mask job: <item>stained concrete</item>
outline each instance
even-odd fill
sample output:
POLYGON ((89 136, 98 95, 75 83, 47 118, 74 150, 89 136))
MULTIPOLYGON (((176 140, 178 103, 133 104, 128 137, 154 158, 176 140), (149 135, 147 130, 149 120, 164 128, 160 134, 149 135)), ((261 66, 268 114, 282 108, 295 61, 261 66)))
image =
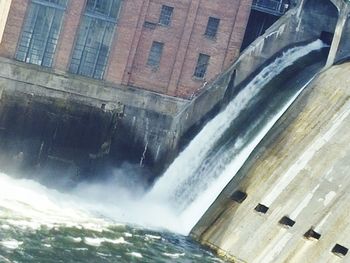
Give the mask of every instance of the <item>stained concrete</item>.
POLYGON ((336 244, 350 248, 350 225, 348 217, 350 210, 349 176, 350 166, 350 80, 348 76, 350 71, 350 63, 332 67, 321 74, 303 93, 272 129, 256 149, 242 168, 225 189, 193 230, 191 234, 203 244, 215 250, 218 254, 235 262, 259 262, 263 263, 274 262, 350 262, 350 254, 333 253, 332 250, 336 244), (247 197, 241 204, 231 199, 231 195, 238 190, 247 193, 247 197), (279 222, 285 216, 296 222, 293 226, 285 226, 279 222), (321 238, 304 237, 304 234, 312 228, 321 238), (255 208, 259 203, 269 208, 266 213, 257 212, 255 208))
POLYGON ((56 71, 3 58, 0 58, 0 139, 1 151, 7 157, 5 163, 14 156, 21 154, 29 166, 42 165, 47 158, 51 157, 64 163, 72 163, 75 167, 96 162, 96 159, 108 159, 113 163, 126 160, 141 165, 161 170, 167 162, 173 158, 177 151, 177 145, 180 134, 176 120, 177 116, 190 101, 169 97, 135 88, 122 86, 117 87, 108 83, 56 71))

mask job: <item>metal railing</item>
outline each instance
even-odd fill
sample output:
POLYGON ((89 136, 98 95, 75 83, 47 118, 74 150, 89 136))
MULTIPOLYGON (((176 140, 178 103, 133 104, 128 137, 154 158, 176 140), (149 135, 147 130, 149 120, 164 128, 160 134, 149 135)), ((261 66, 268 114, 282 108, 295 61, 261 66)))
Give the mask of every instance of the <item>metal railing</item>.
POLYGON ((289 9, 290 4, 288 0, 253 0, 252 7, 254 9, 258 11, 269 13, 274 15, 281 16, 289 9))

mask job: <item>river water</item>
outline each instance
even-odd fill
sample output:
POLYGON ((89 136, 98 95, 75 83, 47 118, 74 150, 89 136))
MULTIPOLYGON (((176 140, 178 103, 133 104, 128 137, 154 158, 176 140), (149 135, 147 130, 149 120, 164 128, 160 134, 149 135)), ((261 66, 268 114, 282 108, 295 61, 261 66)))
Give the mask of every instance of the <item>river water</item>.
MULTIPOLYGON (((223 262, 185 236, 172 233, 165 230, 152 230, 126 224, 121 224, 103 214, 103 210, 91 210, 88 203, 79 199, 79 197, 49 189, 31 180, 14 179, 4 174, 0 174, 0 262, 37 263, 62 262, 66 263, 89 262, 93 263, 116 262, 223 262)), ((140 217, 148 215, 139 214, 140 217)))

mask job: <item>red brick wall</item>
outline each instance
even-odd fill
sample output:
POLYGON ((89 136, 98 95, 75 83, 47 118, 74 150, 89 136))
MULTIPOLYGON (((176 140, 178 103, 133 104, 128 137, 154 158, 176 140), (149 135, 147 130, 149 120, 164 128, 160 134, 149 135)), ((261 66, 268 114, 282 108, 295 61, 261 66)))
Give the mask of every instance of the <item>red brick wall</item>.
POLYGON ((245 30, 246 24, 249 17, 249 12, 241 13, 244 3, 252 0, 229 1, 231 0, 212 0, 207 2, 201 2, 198 12, 189 46, 183 68, 177 87, 175 96, 187 97, 198 92, 206 83, 211 81, 221 72, 225 69, 238 57, 245 30), (203 53, 211 56, 206 74, 203 80, 199 80, 193 77, 199 53, 203 53), (204 34, 207 24, 209 16, 220 18, 220 23, 217 35, 215 39, 208 39, 204 34), (244 24, 244 31, 239 30, 244 24), (225 63, 226 60, 230 63, 225 63))
POLYGON ((239 53, 243 40, 251 10, 252 0, 240 0, 240 5, 236 12, 234 24, 231 35, 229 44, 228 45, 225 57, 224 66, 224 68, 227 68, 239 55, 239 53))
POLYGON ((110 55, 110 61, 106 76, 107 81, 128 85, 132 66, 140 36, 144 19, 147 12, 148 0, 141 1, 139 0, 124 0, 124 1, 118 21, 111 52, 110 55))
MULTIPOLYGON (((210 81, 237 58, 250 12, 251 0, 212 0, 208 1, 196 0, 124 0, 120 16, 118 20, 109 59, 109 63, 105 73, 105 80, 117 84, 131 85, 173 96, 188 97, 199 90, 206 81, 210 81), (171 25, 167 27, 157 25, 154 29, 144 28, 144 21, 158 23, 161 8, 163 4, 173 6, 174 10, 171 25), (159 69, 155 70, 147 65, 148 56, 153 41, 164 42, 164 47, 159 69), (193 75, 199 53, 204 53, 211 56, 210 63, 204 80, 193 79, 193 75), (220 25, 216 39, 208 39, 204 34, 209 16, 220 18, 220 25)), ((86 0, 69 0, 67 9, 65 13, 60 36, 55 55, 54 68, 63 71, 68 71, 72 51, 86 0)), ((0 46, 0 55, 11 58, 15 55, 17 45, 29 0, 13 0, 2 42, 0 46)))
POLYGON ((147 14, 144 20, 157 23, 159 18, 160 10, 162 3, 174 7, 174 11, 171 27, 158 26, 154 29, 142 28, 136 51, 136 55, 132 64, 130 76, 127 84, 175 96, 185 97, 189 97, 204 85, 204 83, 213 79, 237 58, 243 37, 250 10, 251 0, 213 0, 209 1, 191 0, 172 1, 160 0, 151 0, 147 8, 147 14), (147 59, 153 41, 165 43, 159 69, 155 70, 147 65, 147 59), (211 56, 210 63, 205 78, 201 80, 193 78, 193 74, 197 61, 199 53, 207 54, 211 56), (209 16, 220 18, 220 24, 218 33, 216 39, 208 39, 204 34, 209 16))
POLYGON ((54 67, 59 70, 64 71, 68 71, 70 60, 71 53, 74 46, 75 37, 76 37, 79 24, 82 15, 84 11, 85 5, 86 0, 69 0, 62 24, 59 41, 58 45, 57 45, 55 58, 54 67))
POLYGON ((179 0, 174 3, 171 1, 166 1, 154 0, 150 2, 145 20, 157 24, 158 22, 162 4, 165 4, 174 7, 173 18, 170 26, 167 27, 158 25, 155 29, 143 28, 137 48, 136 55, 134 60, 129 83, 130 85, 141 86, 148 89, 163 93, 167 93, 167 89, 172 73, 177 51, 180 43, 185 25, 186 18, 189 5, 189 0, 179 0), (156 41, 164 43, 164 48, 160 63, 160 66, 157 70, 147 65, 148 56, 153 42, 156 41))

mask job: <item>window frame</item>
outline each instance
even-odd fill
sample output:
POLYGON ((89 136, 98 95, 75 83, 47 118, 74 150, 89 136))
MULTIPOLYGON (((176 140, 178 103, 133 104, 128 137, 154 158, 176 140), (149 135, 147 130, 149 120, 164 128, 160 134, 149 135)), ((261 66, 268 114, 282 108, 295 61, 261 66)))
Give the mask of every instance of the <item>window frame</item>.
POLYGON ((165 27, 170 27, 171 25, 174 12, 174 8, 173 6, 163 5, 161 6, 161 10, 160 12, 158 24, 165 27), (170 16, 167 14, 165 12, 171 10, 170 15, 170 16), (162 22, 164 21, 168 21, 166 23, 162 22), (167 9, 169 10, 166 10, 167 9), (164 10, 164 13, 163 12, 164 10))
POLYGON ((154 69, 158 69, 160 66, 162 57, 164 50, 165 42, 153 41, 149 52, 148 55, 147 62, 146 64, 154 69), (157 44, 160 48, 160 50, 157 54, 157 59, 155 59, 152 57, 154 53, 155 52, 154 47, 156 47, 157 44), (155 62, 157 63, 152 63, 155 62))
POLYGON ((204 33, 204 36, 210 39, 216 39, 217 36, 219 31, 219 27, 220 25, 221 19, 218 19, 220 18, 210 16, 208 19, 206 29, 204 33), (215 28, 211 23, 211 21, 214 21, 215 28), (216 30, 213 30, 214 29, 216 30))
POLYGON ((57 54, 57 48, 59 45, 60 37, 66 13, 66 10, 70 0, 64 0, 64 3, 60 4, 53 3, 49 0, 30 0, 26 11, 21 29, 20 35, 18 39, 16 47, 16 51, 14 55, 14 59, 24 63, 35 65, 47 68, 52 68, 55 63, 55 59, 57 54), (28 21, 29 17, 30 9, 35 7, 35 5, 41 8, 53 8, 54 12, 49 31, 44 44, 44 50, 41 56, 40 63, 35 63, 29 59, 30 55, 31 45, 34 40, 33 39, 34 34, 37 23, 38 17, 40 10, 36 11, 36 13, 33 28, 31 28, 31 31, 25 31, 27 24, 32 22, 28 21), (57 12, 61 12, 61 17, 59 23, 59 27, 57 33, 57 39, 50 37, 51 32, 54 21, 56 15, 58 15, 57 12), (31 35, 27 49, 28 50, 24 52, 19 50, 22 46, 22 41, 25 33, 26 33, 31 35), (49 45, 54 43, 49 43, 53 38, 55 42, 51 57, 45 58, 47 55, 46 53, 49 45), (19 52, 25 53, 24 59, 19 59, 19 52), (49 65, 44 65, 45 59, 51 60, 50 61, 49 65))
POLYGON ((208 69, 210 62, 211 56, 207 54, 201 53, 199 53, 197 61, 193 75, 194 78, 200 80, 204 80, 204 79, 207 74, 208 69), (206 60, 206 62, 202 64, 201 62, 200 64, 201 57, 204 57, 206 60), (200 68, 205 66, 204 71, 200 68))
POLYGON ((109 66, 110 56, 111 51, 115 40, 115 36, 120 15, 124 0, 115 0, 120 2, 118 6, 119 8, 116 17, 110 16, 113 3, 111 3, 108 14, 102 14, 97 11, 95 12, 88 9, 88 0, 85 3, 84 11, 82 13, 74 44, 71 52, 70 61, 68 68, 68 72, 72 74, 80 75, 86 77, 99 80, 103 80, 107 71, 109 66), (88 38, 89 38, 91 30, 91 24, 96 24, 101 21, 104 25, 104 33, 99 46, 98 52, 95 56, 92 72, 86 74, 86 64, 84 70, 84 63, 87 63, 84 57, 84 52, 86 51, 88 38), (99 61, 103 55, 102 50, 103 44, 104 44, 107 27, 112 25, 113 27, 112 31, 108 45, 108 49, 105 56, 105 62, 100 69, 97 69, 99 61), (84 39, 81 46, 83 47, 80 51, 76 49, 80 36, 84 39), (80 35, 84 33, 84 29, 81 28, 85 22, 89 24, 86 35, 80 35), (75 56, 75 52, 80 53, 79 58, 75 56), (101 74, 97 73, 101 70, 101 74), (74 70, 73 67, 78 67, 74 70))

